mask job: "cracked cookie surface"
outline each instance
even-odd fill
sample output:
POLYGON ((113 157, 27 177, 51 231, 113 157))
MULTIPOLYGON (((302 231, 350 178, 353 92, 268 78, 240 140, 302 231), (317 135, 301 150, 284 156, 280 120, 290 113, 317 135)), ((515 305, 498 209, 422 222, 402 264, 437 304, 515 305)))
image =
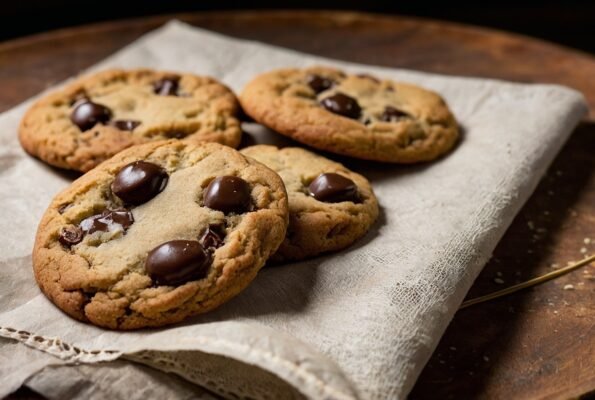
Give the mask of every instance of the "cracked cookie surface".
POLYGON ((137 69, 133 70, 108 70, 82 77, 68 85, 64 89, 48 94, 35 103, 26 113, 21 122, 19 133, 20 142, 27 152, 54 166, 85 172, 127 147, 152 141, 176 138, 191 142, 216 142, 237 148, 241 137, 240 123, 236 117, 239 108, 235 95, 224 85, 211 78, 182 73, 137 69))
POLYGON ((249 284, 285 236, 288 220, 287 195, 281 178, 272 170, 228 147, 213 143, 196 144, 175 140, 144 144, 125 150, 78 179, 54 199, 40 222, 33 252, 33 264, 36 280, 47 297, 65 312, 76 319, 112 329, 131 329, 160 326, 177 322, 189 316, 209 311, 236 295, 249 284))
POLYGON ((323 150, 362 159, 399 163, 412 163, 433 160, 450 150, 458 140, 459 132, 455 118, 442 98, 437 94, 414 85, 381 79, 368 75, 350 75, 336 69, 321 67, 313 67, 305 69, 284 69, 272 71, 259 76, 247 84, 239 98, 244 111, 256 121, 280 133, 307 145, 323 150))
POLYGON ((378 203, 370 184, 363 176, 349 170, 342 165, 300 148, 286 148, 280 149, 274 146, 258 145, 242 149, 241 153, 253 158, 277 172, 285 183, 289 200, 289 225, 286 238, 271 259, 275 261, 298 260, 345 248, 364 236, 378 216, 378 203))

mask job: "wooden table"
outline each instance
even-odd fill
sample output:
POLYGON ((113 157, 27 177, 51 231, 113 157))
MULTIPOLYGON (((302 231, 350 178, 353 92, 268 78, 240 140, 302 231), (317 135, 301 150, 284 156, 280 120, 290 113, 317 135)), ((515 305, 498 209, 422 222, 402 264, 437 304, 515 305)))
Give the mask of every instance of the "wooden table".
MULTIPOLYGON (((228 12, 189 14, 106 23, 46 33, 0 44, 0 110, 4 110, 94 63, 173 17, 232 36, 257 40, 325 56, 357 62, 451 74, 500 78, 523 82, 550 82, 568 85, 583 92, 590 103, 590 116, 575 132, 534 194, 512 225, 494 253, 494 257, 470 290, 469 297, 474 297, 552 270, 551 264, 562 266, 595 250, 595 57, 530 38, 485 29, 411 18, 340 12, 228 12)), ((412 399, 484 398, 489 399, 564 399, 595 392, 595 267, 589 266, 554 281, 514 295, 460 311, 454 319, 411 394, 412 399)), ((40 398, 35 393, 21 389, 10 398, 40 398)))

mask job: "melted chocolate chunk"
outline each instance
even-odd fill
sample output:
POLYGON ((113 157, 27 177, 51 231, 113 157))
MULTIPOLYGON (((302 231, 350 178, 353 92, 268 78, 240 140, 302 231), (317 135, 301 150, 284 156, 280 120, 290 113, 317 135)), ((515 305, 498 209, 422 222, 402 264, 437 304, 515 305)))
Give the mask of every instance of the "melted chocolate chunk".
POLYGON ((223 225, 209 225, 199 240, 204 249, 214 250, 220 247, 223 243, 225 236, 225 231, 223 225))
POLYGON ((230 176, 222 176, 214 179, 206 188, 204 198, 204 206, 227 213, 242 213, 248 210, 251 202, 250 191, 250 186, 246 181, 238 177, 230 176))
POLYGON ((142 123, 140 121, 132 120, 116 120, 112 122, 112 125, 116 127, 117 129, 125 131, 132 131, 142 123))
POLYGON ((317 75, 312 74, 307 76, 307 84, 313 89, 316 94, 320 93, 334 86, 335 82, 328 78, 317 75))
POLYGON ((103 217, 106 221, 115 223, 121 225, 125 230, 129 228, 134 222, 134 218, 132 214, 129 210, 123 209, 118 209, 116 210, 107 210, 102 213, 105 216, 103 217))
POLYGON ((61 244, 68 247, 75 245, 81 242, 84 236, 83 231, 81 228, 74 226, 63 227, 60 233, 58 240, 61 244))
POLYGON ((107 232, 109 229, 107 221, 102 220, 102 214, 98 214, 87 218, 81 221, 79 225, 82 230, 86 233, 91 234, 98 231, 103 232, 107 232))
POLYGON ((359 118, 361 112, 361 108, 358 103, 355 99, 351 97, 341 93, 335 93, 337 94, 324 98, 321 102, 322 106, 326 109, 336 114, 349 118, 355 119, 359 118))
POLYGON ((70 118, 73 123, 79 127, 81 131, 85 131, 91 129, 98 123, 107 123, 111 118, 112 114, 110 109, 100 104, 95 103, 87 99, 86 101, 82 101, 78 103, 71 114, 70 118))
POLYGON ((410 115, 394 107, 390 106, 386 106, 385 109, 381 115, 380 118, 381 121, 389 122, 393 122, 405 117, 410 117, 410 115))
POLYGON ((211 263, 211 259, 209 255, 198 241, 178 240, 166 242, 155 248, 149 253, 145 263, 145 268, 150 277, 158 284, 171 285, 180 284, 192 280, 196 280, 204 278, 207 274, 211 263))
POLYGON ((82 230, 86 233, 91 234, 98 231, 107 232, 114 228, 114 225, 120 225, 123 230, 127 230, 134 222, 133 214, 129 211, 124 209, 118 209, 116 210, 105 210, 100 214, 94 215, 83 220, 79 225, 82 230))
POLYGON ((360 200, 357 186, 352 180, 335 173, 323 173, 313 180, 309 186, 309 190, 312 196, 316 199, 323 202, 333 203, 346 201, 359 202, 360 200))
POLYGON ((116 176, 111 186, 112 192, 128 204, 137 205, 143 204, 151 199, 161 192, 167 184, 169 176, 165 170, 156 164, 144 161, 137 161, 129 164, 122 168, 116 176))
POLYGON ((163 96, 178 96, 179 82, 180 77, 169 77, 161 79, 155 82, 153 86, 154 90, 154 93, 163 96))

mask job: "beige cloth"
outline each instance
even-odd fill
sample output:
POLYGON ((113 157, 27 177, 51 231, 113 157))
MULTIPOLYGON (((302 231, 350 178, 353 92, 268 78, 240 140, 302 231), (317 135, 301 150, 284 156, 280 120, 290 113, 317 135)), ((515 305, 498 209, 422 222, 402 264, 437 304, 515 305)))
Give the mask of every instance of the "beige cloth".
MULTIPOLYGON (((296 264, 263 269, 247 291, 217 310, 174 327, 130 333, 108 331, 73 321, 54 307, 38 290, 32 276, 30 255, 38 222, 53 196, 69 183, 67 176, 25 155, 17 143, 16 130, 27 103, 0 116, 0 233, 2 246, 0 284, 0 337, 0 357, 0 397, 26 383, 49 397, 100 398, 134 398, 137 390, 168 398, 174 391, 180 398, 210 395, 186 383, 191 382, 224 397, 285 398, 374 399, 405 398, 477 274, 488 260, 496 244, 586 110, 583 96, 572 90, 554 85, 522 85, 490 80, 451 77, 344 63, 251 42, 228 38, 174 21, 138 40, 95 67, 148 67, 214 75, 238 91, 256 74, 277 67, 327 64, 420 84, 443 94, 461 123, 465 136, 456 150, 438 162, 416 166, 354 164, 355 169, 371 179, 381 206, 381 216, 368 235, 346 251, 296 264), (123 360, 133 360, 182 377, 178 379, 123 360), (90 364, 110 360, 106 365, 63 367, 72 363, 90 364)), ((283 140, 252 123, 245 127, 262 142, 283 140)))

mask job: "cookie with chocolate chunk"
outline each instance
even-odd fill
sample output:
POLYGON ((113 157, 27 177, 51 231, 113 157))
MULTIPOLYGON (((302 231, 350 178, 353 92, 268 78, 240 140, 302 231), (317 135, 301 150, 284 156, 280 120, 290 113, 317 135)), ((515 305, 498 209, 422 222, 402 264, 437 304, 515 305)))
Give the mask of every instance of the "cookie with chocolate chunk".
POLYGON ((45 213, 39 226, 33 253, 33 264, 36 280, 47 297, 65 312, 76 319, 112 329, 131 329, 160 326, 177 322, 189 316, 209 311, 233 297, 248 285, 271 254, 275 252, 285 236, 288 222, 287 195, 281 178, 272 170, 226 146, 213 143, 195 144, 177 140, 171 140, 140 145, 123 151, 81 177, 55 198, 45 213))
POLYGON ((350 75, 336 69, 321 67, 314 67, 305 69, 285 69, 272 71, 259 76, 247 84, 240 96, 240 101, 244 111, 258 122, 280 133, 312 147, 327 151, 362 159, 396 163, 411 163, 433 160, 447 152, 454 146, 459 135, 457 123, 446 103, 438 94, 410 84, 381 79, 368 75, 350 75))
POLYGON ((241 137, 240 123, 236 117, 239 107, 235 95, 226 87, 214 79, 190 74, 137 69, 133 70, 108 70, 80 78, 64 88, 43 97, 28 110, 22 120, 19 133, 20 142, 27 152, 54 166, 85 172, 122 150, 136 144, 173 138, 182 139, 188 142, 216 142, 237 148, 241 137))
POLYGON ((342 165, 300 148, 287 148, 279 149, 273 146, 259 145, 243 148, 242 153, 257 160, 277 172, 282 178, 287 190, 289 201, 289 225, 286 237, 272 259, 278 261, 303 259, 327 252, 340 250, 352 244, 366 233, 378 216, 378 203, 370 184, 363 176, 349 170, 342 165))

